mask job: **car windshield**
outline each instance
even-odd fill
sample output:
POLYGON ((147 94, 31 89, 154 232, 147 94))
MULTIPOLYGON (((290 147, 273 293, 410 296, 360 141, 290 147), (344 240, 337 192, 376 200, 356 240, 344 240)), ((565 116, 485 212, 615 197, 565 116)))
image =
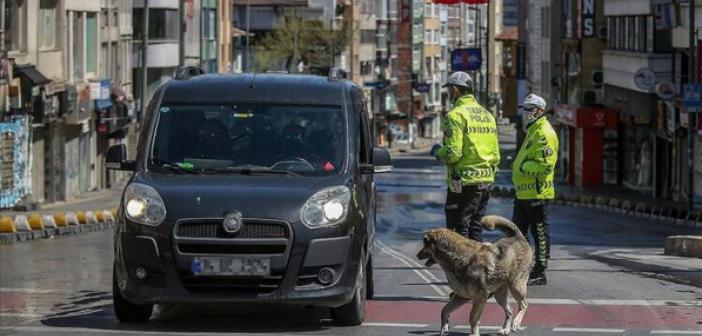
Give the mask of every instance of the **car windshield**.
POLYGON ((339 173, 344 164, 345 152, 345 125, 340 106, 309 106, 262 104, 230 104, 226 105, 166 105, 159 108, 158 123, 151 157, 149 161, 150 169, 161 172, 200 173, 231 173, 254 174, 278 173, 292 175, 326 175, 339 173))

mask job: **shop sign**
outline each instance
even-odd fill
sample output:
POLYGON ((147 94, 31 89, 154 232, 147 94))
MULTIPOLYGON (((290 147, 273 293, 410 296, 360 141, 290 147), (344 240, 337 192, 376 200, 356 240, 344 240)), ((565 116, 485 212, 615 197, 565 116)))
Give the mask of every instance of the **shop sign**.
POLYGON ((596 23, 595 25, 596 15, 596 0, 582 0, 582 18, 581 25, 582 23, 581 31, 582 37, 594 37, 596 33, 595 31, 596 23))
POLYGON ((675 88, 673 83, 669 81, 665 80, 663 80, 658 83, 655 87, 655 91, 658 97, 662 100, 671 100, 675 95, 675 88))
POLYGON ((482 64, 482 53, 480 48, 464 48, 462 49, 456 49, 452 51, 451 56, 451 67, 452 71, 472 71, 479 70, 482 64))
POLYGON ((94 100, 101 99, 101 94, 102 94, 100 82, 90 82, 89 85, 89 98, 90 100, 94 100))
POLYGON ((685 107, 688 113, 697 113, 702 112, 702 85, 696 84, 686 84, 683 88, 683 98, 685 107))
POLYGON ((634 82, 637 88, 642 89, 640 90, 648 91, 653 88, 656 83, 657 79, 655 73, 651 69, 647 68, 642 68, 637 70, 634 76, 634 82))

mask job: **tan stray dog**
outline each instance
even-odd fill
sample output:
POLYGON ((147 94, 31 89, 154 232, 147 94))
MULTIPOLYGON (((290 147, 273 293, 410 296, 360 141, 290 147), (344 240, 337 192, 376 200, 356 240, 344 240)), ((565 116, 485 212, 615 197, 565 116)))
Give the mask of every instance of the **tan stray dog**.
POLYGON ((527 285, 529 274, 533 266, 532 251, 527 241, 515 224, 501 216, 485 216, 482 220, 483 227, 488 230, 498 229, 508 236, 491 243, 481 243, 466 238, 451 230, 442 228, 431 230, 425 233, 423 241, 424 245, 417 255, 418 260, 427 260, 427 266, 431 266, 435 261, 441 266, 454 293, 441 311, 441 335, 447 335, 449 327, 448 323, 450 314, 473 299, 473 304, 469 319, 472 336, 479 336, 479 320, 489 298, 493 293, 498 304, 503 307, 505 314, 505 322, 497 334, 506 336, 512 331, 522 330, 521 323, 527 308, 527 285), (511 306, 508 302, 510 292, 519 306, 519 311, 514 318, 511 306))

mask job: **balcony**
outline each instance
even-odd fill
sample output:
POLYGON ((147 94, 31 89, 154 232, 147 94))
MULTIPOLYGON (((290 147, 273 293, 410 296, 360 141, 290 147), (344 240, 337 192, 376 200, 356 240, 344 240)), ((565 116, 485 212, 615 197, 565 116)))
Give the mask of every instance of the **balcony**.
POLYGON ((671 75, 672 61, 672 56, 669 54, 652 54, 646 53, 605 50, 603 56, 604 83, 611 85, 620 87, 639 92, 649 93, 637 87, 634 82, 635 73, 642 68, 650 68, 658 77, 658 79, 670 79, 671 75))

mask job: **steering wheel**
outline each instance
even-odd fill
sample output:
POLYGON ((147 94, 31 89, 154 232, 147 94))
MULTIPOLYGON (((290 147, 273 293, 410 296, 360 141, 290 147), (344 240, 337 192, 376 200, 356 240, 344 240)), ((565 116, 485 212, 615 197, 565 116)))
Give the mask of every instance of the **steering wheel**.
POLYGON ((314 166, 307 160, 303 158, 297 157, 291 157, 293 158, 288 158, 279 161, 272 165, 270 169, 278 170, 276 169, 281 169, 280 166, 287 166, 287 168, 282 170, 315 170, 314 166), (290 169, 295 167, 300 167, 303 169, 290 169))

